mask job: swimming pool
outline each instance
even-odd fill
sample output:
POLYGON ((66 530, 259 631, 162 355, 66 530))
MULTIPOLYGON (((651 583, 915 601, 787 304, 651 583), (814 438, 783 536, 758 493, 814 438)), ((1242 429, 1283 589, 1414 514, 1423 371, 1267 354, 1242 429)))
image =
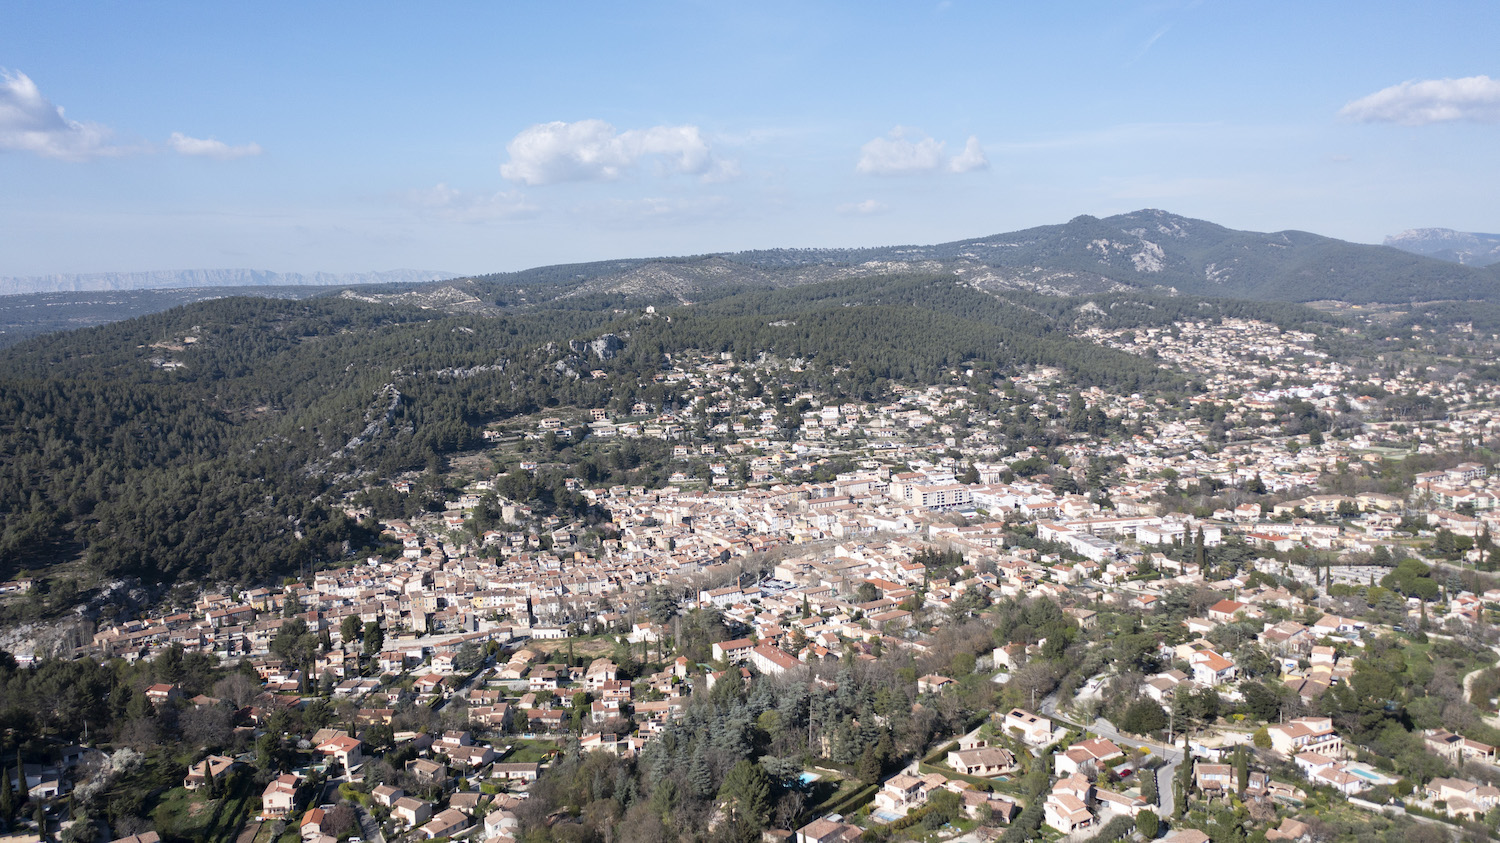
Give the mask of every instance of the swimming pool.
POLYGON ((799 782, 803 787, 808 786, 821 779, 821 774, 810 772, 803 772, 798 777, 799 782))
POLYGON ((1379 774, 1351 766, 1347 768, 1347 771, 1354 775, 1358 776, 1372 782, 1379 782, 1383 781, 1387 778, 1379 774))

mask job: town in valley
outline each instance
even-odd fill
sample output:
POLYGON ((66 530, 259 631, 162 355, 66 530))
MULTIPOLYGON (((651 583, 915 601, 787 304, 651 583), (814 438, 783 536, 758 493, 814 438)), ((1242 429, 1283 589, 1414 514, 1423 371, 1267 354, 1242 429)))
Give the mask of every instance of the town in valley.
MULTIPOLYGON (((379 545, 272 583, 181 584, 130 609, 27 623, 0 670, 7 695, 3 820, 66 840, 293 839, 653 840, 668 836, 764 841, 1164 839, 1177 843, 1478 835, 1500 823, 1495 531, 1500 527, 1500 478, 1492 474, 1500 383, 1447 357, 1495 347, 1467 325, 1388 338, 1375 359, 1338 353, 1341 330, 1318 332, 1226 317, 1137 328, 1092 327, 1083 336, 1195 379, 1191 396, 1077 387, 1053 367, 1029 366, 1007 375, 956 367, 929 385, 891 383, 877 400, 832 400, 795 384, 806 361, 689 350, 669 353, 641 390, 669 390, 670 399, 600 407, 557 407, 488 424, 479 448, 345 495, 346 516, 375 526, 379 545), (610 484, 595 468, 604 453, 654 473, 648 482, 610 484)), ((0 583, 12 612, 44 601, 39 575, 0 583)))

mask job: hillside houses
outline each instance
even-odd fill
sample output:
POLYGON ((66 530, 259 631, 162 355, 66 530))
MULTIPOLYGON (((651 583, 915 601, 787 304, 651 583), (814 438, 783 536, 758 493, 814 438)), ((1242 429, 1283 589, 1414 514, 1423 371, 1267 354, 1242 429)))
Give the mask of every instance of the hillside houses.
MULTIPOLYGON (((1384 616, 1330 590, 1319 569, 1296 564, 1308 548, 1363 561, 1393 531, 1433 527, 1476 538, 1500 516, 1485 503, 1499 481, 1469 465, 1423 476, 1413 495, 1322 495, 1330 480, 1372 464, 1351 443, 1357 434, 1374 448, 1383 428, 1353 426, 1322 444, 1288 448, 1274 415, 1288 399, 1336 407, 1338 372, 1267 326, 1247 326, 1254 340, 1297 362, 1298 384, 1276 387, 1280 363, 1244 358, 1218 323, 1167 334, 1095 328, 1101 344, 1227 368, 1203 379, 1204 391, 1168 407, 1152 396, 1079 392, 1122 432, 1108 441, 1065 430, 1055 421, 1070 398, 1035 370, 1007 377, 993 399, 1056 433, 1048 447, 1015 441, 976 411, 961 377, 940 388, 894 390, 877 401, 810 407, 794 432, 766 399, 752 406, 723 370, 670 360, 662 381, 726 389, 686 407, 554 408, 528 432, 659 439, 675 483, 594 488, 575 475, 565 485, 594 507, 587 521, 498 497, 504 477, 467 478, 448 510, 382 524, 389 552, 273 588, 207 595, 174 611, 101 622, 83 653, 146 660, 174 645, 252 667, 269 694, 235 716, 243 729, 264 728, 278 707, 302 705, 325 689, 358 728, 408 728, 413 705, 466 712, 476 736, 400 733, 395 742, 417 754, 402 772, 446 791, 436 802, 391 790, 374 797, 417 836, 449 836, 481 825, 460 783, 524 786, 540 777, 546 762, 514 761, 500 733, 524 733, 527 753, 545 742, 625 758, 641 756, 715 682, 798 676, 827 689, 838 667, 868 665, 888 654, 932 659, 899 680, 914 710, 947 712, 976 687, 1003 689, 1004 709, 989 713, 992 746, 964 740, 942 759, 951 778, 912 767, 882 784, 874 805, 901 816, 944 790, 959 794, 967 811, 1017 815, 1019 805, 962 779, 1013 775, 1019 754, 1059 742, 1080 711, 1058 698, 1055 716, 1010 705, 1044 700, 1017 690, 1029 664, 1147 631, 1139 664, 1122 669, 1107 661, 1087 683, 1107 707, 1114 692, 1138 693, 1164 707, 1213 688, 1231 718, 1252 710, 1244 674, 1274 689, 1279 682, 1314 712, 1321 694, 1352 679, 1363 647, 1392 631, 1384 616), (945 634, 1000 600, 1051 597, 1083 632, 1076 643, 1039 623, 983 645, 975 660, 951 664, 945 634), (287 621, 328 637, 308 669, 270 650, 287 621), (1211 434, 1194 409, 1230 403, 1234 422, 1211 434), (464 520, 481 504, 503 509, 502 523, 470 534, 464 520), (711 618, 710 634, 683 646, 687 619, 711 618), (1234 544, 1234 554, 1195 553, 1204 549, 1234 544), (1170 610, 1174 626, 1152 623, 1170 610)), ((1078 834, 1147 806, 1097 776, 1136 748, 1084 737, 1052 755, 1045 823, 1078 834)), ((1353 795, 1371 786, 1328 717, 1300 717, 1266 727, 1273 749, 1316 785, 1353 795)), ((1429 617, 1431 625, 1482 623, 1499 594, 1469 594, 1445 580, 1443 600, 1376 607, 1390 616, 1429 617)), ((314 737, 307 752, 315 763, 359 772, 373 748, 341 732, 314 737)), ((1426 748, 1450 764, 1495 760, 1495 748, 1438 728, 1422 735, 1426 748)), ((1223 745, 1195 746, 1199 792, 1229 794, 1223 745)), ((294 813, 298 779, 272 781, 263 796, 269 818, 294 813)), ((1482 808, 1490 793, 1443 781, 1426 798, 1482 808)), ((843 817, 804 824, 797 839, 850 839, 843 817)), ((1263 781, 1246 798, 1291 804, 1295 787, 1263 781)), ((478 834, 511 834, 516 816, 500 808, 478 834)), ((165 685, 144 689, 155 705, 187 705, 165 685)), ((526 451, 513 471, 546 472, 546 456, 526 451)), ((202 787, 221 755, 183 783, 202 787)), ((1228 728, 1220 740, 1249 740, 1250 728, 1228 728)), ((1460 419, 1433 439, 1475 430, 1460 419)), ((1222 729, 1209 715, 1200 730, 1222 729)))

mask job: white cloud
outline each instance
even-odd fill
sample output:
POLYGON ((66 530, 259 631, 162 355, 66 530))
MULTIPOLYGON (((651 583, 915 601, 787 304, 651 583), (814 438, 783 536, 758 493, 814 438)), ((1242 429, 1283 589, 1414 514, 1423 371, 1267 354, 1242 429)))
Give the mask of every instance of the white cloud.
POLYGON ((848 203, 840 205, 836 209, 838 213, 850 215, 869 215, 881 213, 889 209, 887 205, 874 199, 868 199, 857 203, 848 203))
POLYGON ((878 175, 894 175, 932 172, 941 168, 946 158, 943 144, 920 132, 897 126, 886 137, 873 139, 862 147, 860 159, 856 167, 857 172, 878 175))
POLYGON ((694 175, 705 181, 722 181, 738 176, 737 164, 716 156, 697 126, 660 126, 620 132, 603 120, 589 119, 570 123, 556 121, 532 126, 519 133, 506 147, 511 159, 500 167, 503 178, 529 185, 538 185, 569 181, 607 181, 617 179, 646 159, 654 162, 657 175, 665 177, 675 174, 694 175))
POLYGON ((949 162, 949 169, 955 173, 963 173, 987 168, 989 163, 979 142, 977 136, 970 136, 966 143, 964 151, 949 162))
POLYGON ((402 196, 404 203, 424 213, 446 220, 469 223, 477 223, 499 220, 531 218, 538 213, 539 209, 518 192, 508 192, 502 191, 491 194, 471 195, 450 187, 443 182, 431 188, 410 191, 402 196))
POLYGON ((1360 122, 1388 122, 1411 126, 1457 121, 1490 122, 1500 120, 1500 81, 1482 75, 1457 79, 1410 81, 1386 88, 1347 104, 1340 112, 1340 116, 1360 122))
POLYGON ((262 154, 262 149, 256 142, 238 146, 231 146, 215 139, 200 139, 187 136, 179 132, 174 132, 169 139, 168 144, 172 149, 182 155, 214 158, 225 160, 262 154))
POLYGON ((123 154, 126 150, 108 143, 112 132, 105 126, 66 119, 62 108, 54 105, 41 94, 33 81, 22 72, 0 69, 0 150, 31 152, 45 157, 77 161, 102 156, 123 154))
POLYGON ((861 148, 861 156, 856 166, 857 172, 870 175, 911 175, 931 173, 943 170, 961 174, 989 166, 977 137, 971 136, 961 154, 953 159, 948 156, 943 142, 937 141, 918 130, 897 126, 887 136, 871 140, 861 148))

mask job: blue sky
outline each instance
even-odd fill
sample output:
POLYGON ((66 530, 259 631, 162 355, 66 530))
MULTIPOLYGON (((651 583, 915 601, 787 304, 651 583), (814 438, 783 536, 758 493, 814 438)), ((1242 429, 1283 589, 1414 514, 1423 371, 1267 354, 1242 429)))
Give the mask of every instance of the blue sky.
POLYGON ((476 273, 597 259, 792 246, 845 246, 940 242, 1152 206, 1249 230, 1301 229, 1368 243, 1412 226, 1500 232, 1500 50, 1500 4, 1152 2, 563 3, 68 3, 16 1, 0 11, 0 275, 224 267, 341 272, 406 267, 476 273))

